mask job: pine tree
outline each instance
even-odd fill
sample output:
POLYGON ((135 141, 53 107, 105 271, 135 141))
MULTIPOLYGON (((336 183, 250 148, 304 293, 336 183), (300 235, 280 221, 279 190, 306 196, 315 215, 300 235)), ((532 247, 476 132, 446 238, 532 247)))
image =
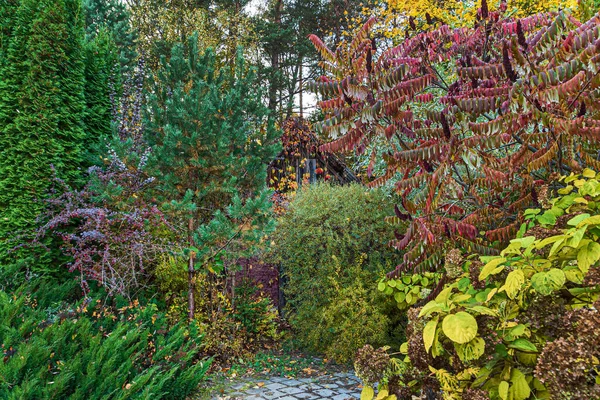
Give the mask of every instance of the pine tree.
POLYGON ((278 152, 277 139, 278 135, 266 107, 261 104, 261 94, 257 89, 254 72, 246 69, 240 51, 233 69, 228 67, 216 70, 215 54, 210 49, 200 56, 197 45, 197 38, 191 37, 186 46, 178 45, 173 49, 169 63, 164 62, 157 78, 151 105, 152 112, 148 127, 149 142, 154 146, 151 164, 155 168, 154 176, 160 176, 159 193, 179 220, 181 231, 188 231, 189 317, 194 318, 194 283, 196 270, 208 268, 224 255, 224 249, 229 256, 241 242, 256 242, 271 221, 269 196, 266 187, 266 166, 278 152))
MULTIPOLYGON (((53 166, 60 177, 70 182, 77 181, 80 177, 84 132, 82 123, 85 110, 84 85, 83 23, 79 0, 21 0, 18 5, 12 2, 2 8, 10 7, 8 18, 12 20, 7 26, 5 13, 2 27, 11 26, 2 33, 2 43, 5 56, 1 65, 0 111, 0 264, 7 264, 7 250, 15 245, 14 238, 20 234, 31 232, 38 214, 43 208, 43 199, 50 185, 53 166)), ((36 264, 44 264, 37 259, 36 264)))

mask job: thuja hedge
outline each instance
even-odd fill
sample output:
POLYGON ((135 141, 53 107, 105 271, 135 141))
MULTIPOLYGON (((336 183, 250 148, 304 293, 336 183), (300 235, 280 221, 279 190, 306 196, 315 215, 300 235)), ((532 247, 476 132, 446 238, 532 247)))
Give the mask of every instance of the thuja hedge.
MULTIPOLYGON (((165 318, 153 305, 126 304, 121 307, 106 307, 103 300, 83 300, 73 305, 36 298, 32 291, 23 289, 11 294, 0 290, 0 341, 4 358, 0 365, 0 399, 162 399, 184 399, 195 390, 207 371, 210 361, 199 359, 201 336, 194 324, 169 327, 165 318)), ((52 289, 59 292, 65 288, 53 285, 52 289)))

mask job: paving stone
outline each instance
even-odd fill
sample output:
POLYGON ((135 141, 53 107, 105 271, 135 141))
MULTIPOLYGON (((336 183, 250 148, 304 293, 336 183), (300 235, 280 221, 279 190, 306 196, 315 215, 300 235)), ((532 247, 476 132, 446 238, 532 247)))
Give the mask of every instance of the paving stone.
POLYGON ((269 391, 262 394, 262 395, 265 399, 270 400, 278 399, 282 397, 286 396, 286 394, 282 392, 278 391, 269 391))
POLYGON ((339 387, 338 384, 334 383, 328 383, 320 385, 327 389, 335 390, 336 389, 339 387))
POLYGON ((274 383, 267 384, 265 387, 270 390, 278 390, 278 389, 286 387, 287 386, 283 384, 278 382, 272 382, 274 383))
POLYGON ((285 381, 285 385, 290 386, 297 386, 302 385, 303 382, 300 382, 299 380, 291 379, 290 379, 285 381))
POLYGON ((310 384, 304 384, 296 387, 305 391, 311 392, 316 390, 323 389, 323 387, 313 383, 308 383, 310 384))
POLYGON ((333 390, 326 389, 323 389, 315 391, 315 393, 321 396, 326 398, 330 398, 335 395, 335 392, 331 391, 333 390))
POLYGON ((355 398, 348 394, 339 394, 331 398, 331 400, 342 400, 355 399, 355 398))
POLYGON ((298 393, 302 393, 303 391, 303 390, 297 387, 292 387, 294 386, 280 389, 280 391, 286 394, 291 395, 298 393))
POLYGON ((313 393, 305 392, 302 393, 298 393, 293 396, 297 398, 298 399, 304 399, 308 400, 317 399, 321 399, 321 397, 313 393))
POLYGON ((282 377, 278 376, 274 376, 269 378, 269 380, 273 382, 282 382, 287 381, 287 378, 282 377))
POLYGON ((284 397, 283 397, 277 400, 298 400, 297 397, 291 396, 286 396, 284 397))

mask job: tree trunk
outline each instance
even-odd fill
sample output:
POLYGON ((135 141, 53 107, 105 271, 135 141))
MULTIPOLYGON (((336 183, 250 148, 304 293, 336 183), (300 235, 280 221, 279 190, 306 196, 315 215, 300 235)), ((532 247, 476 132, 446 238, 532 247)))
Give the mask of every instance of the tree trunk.
POLYGON ((302 119, 303 116, 303 59, 300 55, 299 60, 299 114, 302 119))
MULTIPOLYGON (((190 321, 194 319, 195 311, 195 301, 194 297, 195 285, 195 269, 194 264, 196 253, 190 250, 189 254, 188 265, 188 317, 190 321)), ((188 221, 188 243, 190 248, 194 246, 193 235, 194 221, 192 217, 188 221)))
MULTIPOLYGON (((279 79, 278 75, 280 67, 279 64, 280 51, 279 47, 279 43, 273 43, 270 54, 272 71, 269 89, 269 102, 268 106, 270 110, 276 111, 278 102, 277 96, 277 92, 279 84, 279 79)), ((281 23, 281 16, 283 4, 283 0, 275 0, 273 7, 273 23, 280 27, 281 23)))

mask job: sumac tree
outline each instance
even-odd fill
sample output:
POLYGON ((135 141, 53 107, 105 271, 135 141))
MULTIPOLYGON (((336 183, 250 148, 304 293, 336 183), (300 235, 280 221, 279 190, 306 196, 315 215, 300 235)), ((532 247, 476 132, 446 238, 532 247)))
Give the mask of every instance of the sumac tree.
POLYGON ((383 176, 371 177, 368 185, 375 187, 393 179, 402 200, 390 222, 398 224, 398 232, 391 245, 404 251, 403 261, 390 275, 410 270, 432 270, 441 265, 449 242, 480 254, 496 254, 517 231, 521 223, 518 211, 538 202, 542 183, 554 173, 562 173, 584 167, 598 168, 596 140, 600 137, 599 103, 600 31, 598 13, 584 24, 565 12, 539 14, 520 19, 504 16, 502 3, 497 12, 481 8, 475 26, 452 29, 445 25, 433 30, 415 32, 400 44, 384 50, 370 33, 376 19, 370 19, 349 44, 333 51, 314 35, 311 39, 323 58, 321 65, 327 73, 311 85, 322 97, 319 106, 326 116, 320 128, 334 140, 320 148, 326 151, 372 151, 371 164, 383 160, 387 169, 383 176))

